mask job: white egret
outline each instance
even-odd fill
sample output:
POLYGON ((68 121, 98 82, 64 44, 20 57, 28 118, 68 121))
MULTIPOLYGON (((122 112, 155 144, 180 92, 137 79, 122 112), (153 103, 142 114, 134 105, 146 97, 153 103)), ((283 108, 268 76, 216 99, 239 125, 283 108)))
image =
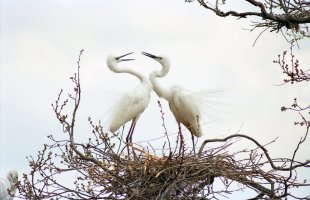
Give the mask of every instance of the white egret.
POLYGON ((193 146, 194 146, 194 136, 201 137, 203 134, 201 127, 199 123, 199 119, 201 118, 201 114, 197 103, 191 93, 183 88, 179 86, 173 86, 169 88, 162 88, 158 83, 156 79, 163 77, 168 74, 170 67, 170 63, 167 57, 163 56, 156 56, 146 52, 142 52, 142 54, 151 58, 157 61, 162 65, 162 69, 159 71, 154 71, 150 73, 149 78, 153 86, 153 89, 159 97, 161 97, 167 100, 169 104, 170 109, 174 115, 180 129, 180 123, 184 125, 190 132, 192 136, 193 146))
POLYGON ((11 200, 13 199, 17 189, 16 185, 18 181, 18 173, 16 170, 12 170, 10 171, 9 171, 6 177, 7 178, 0 178, 0 200, 11 200), (12 195, 14 196, 11 196, 12 195))
POLYGON ((145 110, 149 103, 150 97, 150 93, 152 90, 152 85, 148 78, 137 72, 129 68, 120 68, 116 65, 120 62, 125 61, 135 60, 133 59, 124 59, 122 58, 133 53, 133 52, 118 57, 112 56, 108 56, 107 61, 107 65, 110 70, 116 73, 126 73, 131 74, 135 76, 140 80, 140 84, 138 85, 130 92, 123 94, 122 98, 115 104, 109 119, 107 123, 108 128, 111 132, 115 132, 122 126, 129 121, 132 120, 132 123, 126 138, 126 142, 132 142, 132 136, 136 123, 140 116, 143 111, 145 110))

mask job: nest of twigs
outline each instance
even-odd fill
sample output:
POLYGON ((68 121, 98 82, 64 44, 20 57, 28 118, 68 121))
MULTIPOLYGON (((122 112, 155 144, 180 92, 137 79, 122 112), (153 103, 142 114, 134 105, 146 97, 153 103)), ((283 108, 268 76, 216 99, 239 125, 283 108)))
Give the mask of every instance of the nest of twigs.
POLYGON ((102 166, 96 166, 89 168, 88 172, 93 185, 105 185, 104 189, 106 194, 110 193, 113 197, 117 196, 132 199, 150 199, 151 196, 154 199, 167 199, 203 197, 208 194, 208 187, 214 182, 214 178, 226 176, 230 179, 240 179, 242 176, 239 170, 232 163, 233 161, 229 155, 225 156, 224 154, 218 155, 212 155, 210 151, 203 154, 186 153, 184 150, 181 154, 171 154, 168 156, 160 157, 156 156, 137 148, 132 147, 134 153, 129 156, 119 156, 118 159, 110 163, 101 163, 102 166))

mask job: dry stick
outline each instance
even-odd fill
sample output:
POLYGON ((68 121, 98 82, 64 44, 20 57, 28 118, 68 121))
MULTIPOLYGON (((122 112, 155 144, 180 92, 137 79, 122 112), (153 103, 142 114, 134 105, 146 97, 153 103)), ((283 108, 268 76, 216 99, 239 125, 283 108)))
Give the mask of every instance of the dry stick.
MULTIPOLYGON (((84 160, 87 161, 93 162, 95 164, 99 166, 112 176, 116 176, 115 175, 111 173, 109 169, 99 163, 98 160, 97 160, 92 157, 87 157, 76 148, 73 135, 74 135, 74 132, 75 122, 77 110, 80 104, 81 96, 80 73, 79 75, 80 69, 80 62, 81 56, 84 50, 82 49, 80 52, 78 61, 77 62, 78 66, 77 75, 76 73, 73 79, 72 79, 76 87, 74 88, 75 94, 75 96, 74 97, 70 96, 73 98, 75 105, 74 103, 74 108, 73 110, 71 123, 68 128, 68 129, 70 144, 71 149, 84 160)), ((58 113, 58 117, 60 114, 61 113, 58 113)))
MULTIPOLYGON (((268 162, 271 166, 273 169, 283 171, 290 171, 290 175, 289 178, 291 178, 292 174, 292 170, 302 166, 305 166, 310 163, 310 161, 307 161, 303 163, 296 165, 293 166, 294 160, 295 155, 300 145, 300 144, 304 142, 306 137, 309 130, 309 125, 307 128, 307 131, 304 138, 300 140, 294 152, 293 157, 291 161, 291 166, 287 168, 280 167, 276 167, 273 162, 268 153, 267 149, 256 141, 256 140, 246 135, 239 134, 235 134, 222 139, 213 139, 205 140, 201 146, 199 151, 198 154, 200 156, 206 144, 212 142, 222 142, 235 137, 243 137, 248 139, 255 143, 259 148, 263 150, 264 154, 268 160, 268 162)), ((286 179, 285 184, 285 193, 279 197, 285 197, 283 196, 287 195, 287 183, 289 179, 286 179)), ((267 180, 272 184, 271 180, 267 180)), ((274 187, 273 184, 272 185, 271 184, 273 190, 274 187)))
MULTIPOLYGON (((201 156, 202 151, 205 145, 210 142, 221 142, 226 141, 231 138, 236 137, 244 137, 252 141, 259 147, 263 150, 269 162, 273 169, 278 169, 278 167, 275 167, 267 151, 264 146, 260 145, 257 141, 250 137, 245 135, 239 134, 235 134, 222 139, 213 139, 205 140, 202 145, 198 153, 199 156, 201 156)), ((266 194, 270 197, 274 197, 274 183, 270 178, 266 179, 271 185, 271 190, 268 189, 258 184, 253 181, 248 180, 245 176, 238 176, 237 180, 234 176, 227 176, 226 174, 227 177, 233 180, 240 181, 243 183, 248 185, 266 194)), ((267 177, 262 174, 261 175, 265 178, 267 177)), ((223 176, 225 176, 225 175, 224 173, 223 176)))
POLYGON ((125 125, 122 126, 121 136, 119 137, 118 138, 119 142, 118 151, 117 149, 117 154, 119 154, 119 152, 121 145, 122 140, 125 127, 125 125))
POLYGON ((272 159, 270 157, 266 148, 259 143, 254 139, 253 138, 246 135, 240 134, 235 134, 231 135, 222 139, 209 139, 204 141, 199 150, 198 155, 201 156, 201 154, 204 148, 207 143, 216 142, 224 142, 232 138, 237 137, 243 137, 250 140, 256 144, 260 149, 262 149, 269 162, 273 169, 279 169, 279 167, 276 167, 273 163, 272 159))
POLYGON ((175 155, 178 148, 178 145, 180 137, 179 131, 180 133, 180 125, 178 122, 178 133, 176 141, 176 145, 174 150, 173 155, 175 155))
POLYGON ((180 144, 179 154, 180 156, 183 148, 184 151, 184 147, 185 143, 184 145, 184 139, 182 134, 180 122, 179 124, 179 130, 180 144))
MULTIPOLYGON (((287 194, 288 186, 287 184, 289 180, 290 180, 292 176, 292 172, 294 168, 293 169, 293 165, 295 158, 295 157, 300 146, 306 139, 309 131, 310 125, 310 124, 307 124, 307 122, 305 118, 300 114, 302 113, 299 113, 304 121, 307 125, 306 128, 306 132, 303 138, 302 136, 296 147, 293 154, 290 165, 289 169, 290 169, 289 171, 290 173, 286 180, 284 182, 285 188, 285 192, 279 197, 285 197, 287 194)), ((304 162, 302 166, 303 166, 307 165, 305 163, 310 163, 310 161, 304 162)), ((295 166, 296 168, 296 165, 295 166)))
POLYGON ((162 126, 164 127, 165 132, 164 134, 166 135, 169 147, 169 155, 173 154, 172 153, 171 145, 170 140, 168 136, 167 130, 165 125, 164 112, 163 112, 161 103, 158 99, 158 103, 160 110, 162 122, 162 126))

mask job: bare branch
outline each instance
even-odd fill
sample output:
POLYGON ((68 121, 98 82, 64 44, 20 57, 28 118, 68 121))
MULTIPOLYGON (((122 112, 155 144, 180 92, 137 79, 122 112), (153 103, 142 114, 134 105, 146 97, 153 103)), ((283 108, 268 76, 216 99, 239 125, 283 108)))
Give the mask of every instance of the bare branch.
MULTIPOLYGON (((292 36, 295 40, 310 36, 309 28, 310 18, 310 3, 307 1, 267 0, 262 1, 252 0, 245 0, 249 4, 245 4, 243 7, 239 7, 232 5, 233 1, 229 0, 197 0, 202 7, 213 12, 220 17, 225 17, 229 16, 236 17, 237 19, 250 17, 256 20, 258 22, 252 22, 253 29, 258 28, 269 29, 270 31, 274 31, 278 32, 280 31, 285 32, 287 36, 292 36), (244 11, 245 5, 248 10, 244 11)), ((195 0, 187 1, 188 2, 192 2, 195 0)))

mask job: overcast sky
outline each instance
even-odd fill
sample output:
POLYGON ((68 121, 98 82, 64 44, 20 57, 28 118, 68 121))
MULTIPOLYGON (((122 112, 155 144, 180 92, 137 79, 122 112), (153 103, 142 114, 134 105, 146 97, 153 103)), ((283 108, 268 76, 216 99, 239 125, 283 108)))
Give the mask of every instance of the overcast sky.
MULTIPOLYGON (((125 74, 115 74, 106 68, 106 58, 109 54, 120 55, 133 51, 137 52, 130 57, 137 59, 129 63, 122 63, 122 66, 129 66, 147 76, 153 70, 160 68, 159 64, 140 54, 140 51, 167 55, 171 63, 170 73, 159 82, 165 87, 177 84, 194 91, 211 89, 232 88, 226 93, 222 93, 215 97, 221 104, 210 105, 218 110, 213 121, 205 121, 203 139, 223 137, 236 132, 242 125, 240 133, 253 137, 263 144, 278 137, 277 141, 269 146, 271 156, 290 157, 299 139, 304 133, 304 129, 293 126, 293 121, 299 119, 297 113, 281 112, 279 107, 292 104, 294 97, 298 97, 303 104, 310 101, 310 86, 305 84, 278 86, 283 78, 280 68, 271 62, 283 51, 289 49, 289 45, 280 34, 265 32, 253 48, 252 45, 259 33, 246 31, 249 27, 249 20, 221 19, 199 6, 197 2, 189 4, 181 0, 140 1, 136 0, 113 1, 103 0, 48 0, 44 1, 34 0, 23 1, 13 0, 1 0, 1 72, 0 165, 0 175, 4 176, 12 167, 22 172, 28 171, 26 155, 35 155, 47 141, 46 135, 53 134, 60 137, 64 136, 50 106, 62 87, 68 92, 71 86, 69 77, 75 72, 79 51, 85 49, 81 62, 82 100, 79 116, 79 128, 78 139, 86 141, 90 133, 86 118, 90 116, 96 120, 101 119, 106 111, 121 93, 129 91, 140 82, 135 77, 125 74)), ((157 103, 158 97, 153 93, 150 105, 140 118, 134 134, 134 141, 143 141, 162 136, 164 132, 157 103)), ((299 42, 300 48, 294 50, 302 65, 310 67, 310 48, 309 39, 299 42)), ((177 126, 166 102, 161 100, 166 116, 168 133, 177 132, 177 126)), ((296 156, 302 161, 309 157, 310 145, 309 139, 302 147, 303 151, 296 156)), ((304 177, 310 176, 310 172, 300 175, 304 177)))

